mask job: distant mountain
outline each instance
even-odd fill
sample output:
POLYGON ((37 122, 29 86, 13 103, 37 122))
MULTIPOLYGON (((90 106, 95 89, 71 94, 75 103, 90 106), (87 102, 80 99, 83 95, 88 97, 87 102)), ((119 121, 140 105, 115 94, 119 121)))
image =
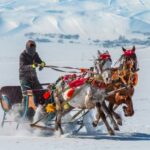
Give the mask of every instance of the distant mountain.
POLYGON ((88 0, 25 0, 0 0, 0 36, 5 36, 19 34, 24 34, 32 32, 46 34, 46 33, 65 34, 78 34, 82 38, 105 39, 115 39, 121 36, 132 36, 133 32, 145 34, 150 32, 150 0, 88 0))

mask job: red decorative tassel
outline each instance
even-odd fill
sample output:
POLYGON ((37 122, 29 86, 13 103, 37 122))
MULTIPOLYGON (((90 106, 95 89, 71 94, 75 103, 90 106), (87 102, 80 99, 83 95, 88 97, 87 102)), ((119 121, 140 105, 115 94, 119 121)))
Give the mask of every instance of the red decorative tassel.
POLYGON ((84 84, 86 82, 87 78, 82 78, 75 80, 69 83, 69 87, 71 88, 75 88, 80 86, 84 84))
POLYGON ((50 91, 46 91, 43 95, 43 98, 46 100, 48 100, 51 95, 50 91))
POLYGON ((70 98, 72 97, 75 91, 76 90, 72 88, 68 90, 70 91, 67 92, 67 97, 70 98))

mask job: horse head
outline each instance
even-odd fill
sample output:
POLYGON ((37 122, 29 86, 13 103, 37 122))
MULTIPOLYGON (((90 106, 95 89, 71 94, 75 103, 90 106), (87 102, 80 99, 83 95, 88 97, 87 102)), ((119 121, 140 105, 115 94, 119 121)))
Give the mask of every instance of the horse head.
POLYGON ((138 71, 137 64, 137 57, 135 51, 135 47, 134 45, 132 49, 126 49, 122 47, 123 53, 120 58, 119 61, 120 59, 120 64, 119 69, 120 67, 120 73, 122 77, 123 81, 124 80, 123 82, 129 85, 133 85, 133 86, 137 84, 137 74, 136 72, 138 71))
POLYGON ((95 68, 98 74, 101 74, 105 83, 107 84, 110 83, 111 79, 111 68, 112 62, 111 57, 108 51, 103 52, 103 53, 98 50, 98 57, 95 62, 95 68))
POLYGON ((121 57, 122 65, 126 65, 126 68, 130 68, 133 72, 136 72, 138 70, 137 67, 138 62, 137 61, 137 57, 135 51, 136 49, 134 45, 132 49, 126 49, 123 47, 122 46, 123 53, 121 57))

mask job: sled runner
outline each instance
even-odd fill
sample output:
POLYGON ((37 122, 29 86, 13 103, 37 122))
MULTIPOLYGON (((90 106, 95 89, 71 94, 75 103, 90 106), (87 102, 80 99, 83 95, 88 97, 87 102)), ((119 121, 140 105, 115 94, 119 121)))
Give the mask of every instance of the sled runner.
MULTIPOLYGON (((85 125, 86 127, 84 120, 85 116, 89 113, 89 110, 81 109, 75 109, 70 112, 73 114, 74 115, 70 115, 70 113, 69 113, 69 118, 65 118, 62 122, 61 124, 62 124, 65 129, 65 127, 72 128, 70 132, 73 134, 77 134, 85 125)), ((56 118, 55 114, 50 113, 46 114, 41 118, 35 122, 29 125, 33 128, 37 128, 43 130, 45 130, 49 131, 47 130, 54 132, 55 130, 54 125, 55 127, 55 116, 56 118), (41 125, 40 124, 41 121, 44 121, 42 120, 46 120, 45 126, 41 125), (49 117, 52 119, 49 120, 49 117), (53 119, 51 117, 53 116, 53 119)), ((67 116, 68 114, 64 114, 67 116)))

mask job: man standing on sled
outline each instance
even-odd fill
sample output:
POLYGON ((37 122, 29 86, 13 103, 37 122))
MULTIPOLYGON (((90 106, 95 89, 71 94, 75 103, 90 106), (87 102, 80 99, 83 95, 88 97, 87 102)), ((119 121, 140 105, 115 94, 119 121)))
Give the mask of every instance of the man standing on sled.
POLYGON ((27 41, 25 50, 21 53, 20 58, 19 76, 22 92, 22 93, 24 97, 24 105, 27 112, 27 117, 32 120, 33 117, 35 113, 35 109, 39 104, 43 104, 43 100, 39 98, 41 96, 39 91, 38 90, 43 88, 41 86, 37 76, 36 69, 38 66, 41 71, 45 66, 46 65, 44 61, 43 62, 36 51, 36 42, 31 40, 27 41), (28 99, 28 104, 26 104, 25 105, 25 99, 27 96, 28 94, 28 99), (33 95, 32 90, 36 90, 35 91, 33 95), (29 106, 27 107, 26 105, 27 105, 29 106), (28 89, 28 93, 27 91, 28 89), (30 90, 30 94, 29 92, 30 90), (37 90, 37 93, 36 91, 37 90))

